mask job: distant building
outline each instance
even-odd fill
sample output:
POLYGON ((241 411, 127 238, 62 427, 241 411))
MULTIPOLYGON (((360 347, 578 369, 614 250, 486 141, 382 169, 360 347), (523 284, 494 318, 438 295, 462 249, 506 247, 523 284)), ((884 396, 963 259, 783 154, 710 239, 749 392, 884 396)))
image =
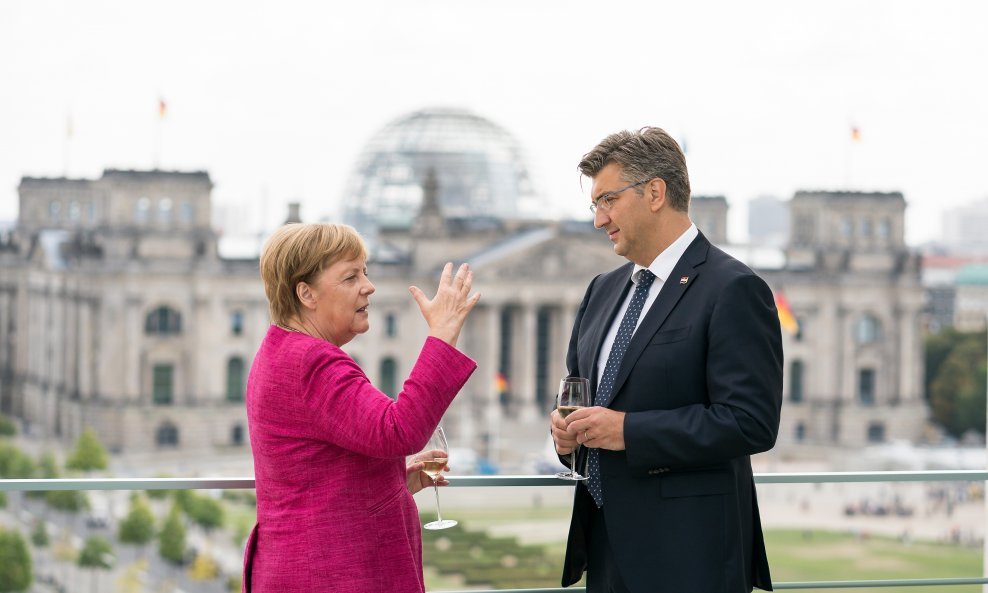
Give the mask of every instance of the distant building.
MULTIPOLYGON (((244 447, 247 442, 243 397, 246 372, 269 323, 256 257, 240 260, 220 258, 209 222, 211 182, 207 173, 107 170, 99 180, 23 178, 19 221, 0 246, 0 411, 24 418, 32 432, 73 440, 85 426, 94 426, 111 449, 119 451, 192 450, 244 447)), ((456 110, 419 111, 387 127, 364 151, 351 186, 349 220, 364 225, 375 246, 370 269, 375 286, 371 330, 346 347, 383 392, 396 396, 428 331, 406 288, 434 286, 444 261, 471 262, 482 298, 463 331, 458 345, 480 364, 442 422, 456 447, 470 447, 511 472, 527 469, 548 438, 546 421, 564 365, 572 322, 590 279, 623 263, 591 221, 545 221, 513 213, 531 184, 516 142, 487 120, 456 110), (384 204, 390 214, 376 221, 364 204, 384 204)), ((749 261, 776 291, 786 295, 801 326, 799 334, 785 336, 786 382, 779 455, 797 454, 801 445, 853 447, 894 438, 918 439, 927 416, 921 393, 922 366, 920 324, 923 301, 916 259, 902 243, 905 202, 901 194, 798 192, 791 202, 794 235, 786 250, 737 250, 726 244, 727 201, 722 197, 694 197, 690 214, 707 237, 749 261)))
POLYGON ((789 226, 790 220, 788 204, 781 200, 768 196, 761 196, 748 201, 748 229, 749 243, 756 245, 763 245, 781 248, 785 246, 789 239, 789 226))
POLYGON ((786 297, 799 323, 799 332, 785 336, 786 363, 784 425, 779 444, 840 444, 854 447, 894 439, 918 440, 928 415, 923 392, 923 358, 921 333, 925 298, 920 280, 919 257, 904 244, 904 216, 906 204, 901 193, 799 192, 790 201, 792 235, 786 250, 786 269, 762 274, 775 289, 786 297))
POLYGON ((955 254, 973 254, 988 255, 988 209, 988 198, 984 198, 963 206, 945 210, 943 214, 943 243, 955 254))

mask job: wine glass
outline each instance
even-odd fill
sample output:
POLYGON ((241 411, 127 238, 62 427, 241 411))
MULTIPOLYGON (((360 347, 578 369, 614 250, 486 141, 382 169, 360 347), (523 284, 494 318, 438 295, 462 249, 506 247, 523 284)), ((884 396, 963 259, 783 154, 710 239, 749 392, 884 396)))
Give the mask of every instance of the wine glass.
MULTIPOLYGON (((566 377, 561 380, 557 396, 557 409, 561 417, 565 418, 572 412, 580 408, 590 405, 590 383, 588 379, 579 377, 566 377)), ((576 469, 576 448, 570 454, 570 471, 556 473, 557 478, 569 480, 583 480, 587 478, 579 474, 576 469)))
POLYGON ((442 519, 439 501, 438 482, 442 473, 445 469, 448 461, 448 446, 445 434, 441 426, 436 428, 422 452, 434 454, 431 458, 427 458, 423 461, 424 465, 423 471, 432 479, 435 490, 437 503, 437 520, 426 524, 422 527, 431 530, 439 530, 449 528, 458 524, 457 520, 442 519))

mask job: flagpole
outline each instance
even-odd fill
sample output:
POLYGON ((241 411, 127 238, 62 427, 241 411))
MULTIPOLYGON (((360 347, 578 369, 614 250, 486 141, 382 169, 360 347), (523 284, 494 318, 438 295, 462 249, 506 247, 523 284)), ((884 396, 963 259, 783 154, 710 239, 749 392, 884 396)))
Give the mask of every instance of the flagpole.
POLYGON ((63 145, 63 177, 68 178, 70 173, 71 144, 73 133, 73 127, 72 123, 71 112, 68 112, 66 118, 66 133, 63 145))
POLYGON ((162 133, 163 122, 166 114, 166 102, 159 95, 158 104, 158 116, 155 125, 153 139, 152 165, 155 170, 159 169, 160 164, 162 133))

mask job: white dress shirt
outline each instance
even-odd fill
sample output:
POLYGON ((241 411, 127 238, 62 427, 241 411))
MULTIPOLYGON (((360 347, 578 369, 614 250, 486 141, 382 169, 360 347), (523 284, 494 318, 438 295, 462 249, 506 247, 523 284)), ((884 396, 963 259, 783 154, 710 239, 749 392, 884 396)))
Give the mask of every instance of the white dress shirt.
MULTIPOLYGON (((636 331, 660 292, 664 283, 688 247, 698 235, 698 229, 692 223, 676 240, 658 255, 647 268, 656 276, 650 288, 635 328, 636 331)), ((634 287, 629 291, 615 317, 602 345, 598 359, 598 365, 597 384, 599 384, 620 325, 634 293, 634 287)), ((645 268, 635 263, 630 280, 637 286, 640 271, 645 268)))

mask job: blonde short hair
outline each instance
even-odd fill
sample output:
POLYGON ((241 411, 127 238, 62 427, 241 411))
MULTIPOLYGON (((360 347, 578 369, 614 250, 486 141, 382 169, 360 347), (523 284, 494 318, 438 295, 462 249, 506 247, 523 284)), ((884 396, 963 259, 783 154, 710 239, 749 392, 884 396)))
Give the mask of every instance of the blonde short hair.
POLYGON ((347 225, 326 223, 286 224, 273 233, 264 244, 260 256, 260 272, 269 306, 270 315, 274 323, 284 325, 301 314, 301 304, 296 295, 296 288, 299 282, 311 283, 326 268, 339 261, 346 261, 361 258, 366 259, 368 253, 366 245, 355 229, 347 225))

